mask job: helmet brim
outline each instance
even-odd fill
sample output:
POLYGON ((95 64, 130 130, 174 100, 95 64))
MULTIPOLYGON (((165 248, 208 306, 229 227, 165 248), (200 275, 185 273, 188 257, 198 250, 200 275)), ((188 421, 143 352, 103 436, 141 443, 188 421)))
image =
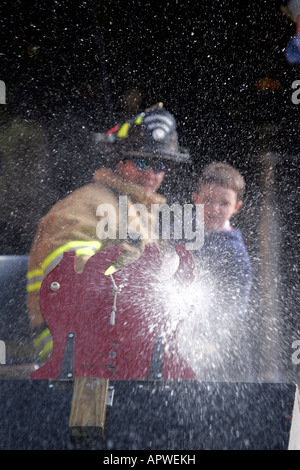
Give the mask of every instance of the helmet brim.
POLYGON ((179 149, 178 148, 179 152, 173 153, 168 153, 167 151, 161 152, 162 151, 153 152, 149 152, 141 150, 133 151, 125 151, 121 150, 118 152, 121 159, 144 158, 151 160, 162 160, 175 163, 186 163, 191 164, 191 159, 190 154, 184 149, 179 149))

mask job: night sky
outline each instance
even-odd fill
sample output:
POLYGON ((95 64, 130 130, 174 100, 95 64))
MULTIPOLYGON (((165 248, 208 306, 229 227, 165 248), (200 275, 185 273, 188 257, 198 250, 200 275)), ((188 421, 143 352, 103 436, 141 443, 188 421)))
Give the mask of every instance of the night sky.
POLYGON ((297 107, 291 103, 291 82, 297 78, 298 66, 291 66, 285 59, 284 50, 290 37, 295 31, 295 26, 280 9, 281 1, 263 1, 243 2, 234 0, 193 2, 188 0, 171 2, 111 1, 89 1, 64 2, 58 1, 2 2, 1 27, 1 78, 7 84, 7 107, 45 120, 58 108, 81 113, 90 128, 106 128, 119 119, 122 112, 122 96, 127 89, 138 88, 142 96, 141 108, 160 101, 177 117, 181 140, 198 159, 207 159, 226 147, 232 153, 239 153, 238 142, 251 151, 256 142, 246 143, 233 137, 238 129, 241 133, 247 128, 251 135, 261 122, 276 121, 281 127, 297 117, 297 107), (259 92, 256 87, 259 80, 266 77, 276 80, 281 84, 280 90, 259 92))

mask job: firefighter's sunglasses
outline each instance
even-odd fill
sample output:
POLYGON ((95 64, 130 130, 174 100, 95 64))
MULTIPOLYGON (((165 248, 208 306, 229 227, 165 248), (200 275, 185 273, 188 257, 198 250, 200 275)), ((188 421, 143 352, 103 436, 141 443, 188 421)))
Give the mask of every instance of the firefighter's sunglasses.
POLYGON ((133 162, 138 169, 144 171, 149 170, 147 169, 152 168, 155 173, 157 173, 164 172, 166 169, 166 167, 164 163, 162 162, 150 162, 145 159, 141 158, 136 158, 138 159, 134 159, 133 162))

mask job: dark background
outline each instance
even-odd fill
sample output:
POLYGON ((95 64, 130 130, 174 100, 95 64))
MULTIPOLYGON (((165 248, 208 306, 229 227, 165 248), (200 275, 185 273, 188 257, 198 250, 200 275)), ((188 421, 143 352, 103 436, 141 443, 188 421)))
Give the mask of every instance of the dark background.
MULTIPOLYGON (((295 24, 280 9, 284 2, 255 0, 247 3, 239 0, 169 1, 49 1, 2 1, 0 16, 1 33, 0 78, 6 85, 6 105, 0 105, 1 208, 0 215, 1 254, 28 254, 38 220, 58 199, 90 180, 100 161, 92 148, 91 133, 108 130, 125 115, 124 96, 127 90, 138 89, 141 109, 162 101, 166 109, 174 114, 177 120, 180 144, 189 149, 195 164, 187 170, 180 167, 167 175, 161 190, 169 196, 170 201, 189 202, 193 184, 202 166, 214 160, 227 161, 240 169, 246 179, 247 191, 244 207, 235 222, 242 230, 253 263, 256 282, 253 311, 261 311, 260 299, 261 279, 262 237, 268 238, 261 226, 266 193, 272 191, 267 200, 275 225, 276 241, 269 239, 276 266, 275 273, 270 269, 267 275, 276 283, 281 326, 297 338, 298 331, 299 207, 299 189, 298 155, 300 146, 299 129, 299 106, 292 103, 292 82, 300 78, 300 65, 291 65, 286 60, 284 50, 290 38, 295 32, 295 24), (265 161, 263 156, 266 151, 277 153, 270 170, 274 182, 264 179, 265 161), (260 80, 268 78, 270 86, 260 80)), ((291 352, 289 339, 283 353, 288 356, 291 352)))

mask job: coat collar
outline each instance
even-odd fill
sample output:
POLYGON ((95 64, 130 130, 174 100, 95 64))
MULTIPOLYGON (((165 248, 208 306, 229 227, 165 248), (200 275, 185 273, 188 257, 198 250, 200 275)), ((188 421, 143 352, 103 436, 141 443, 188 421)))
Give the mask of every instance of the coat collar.
POLYGON ((120 193, 126 195, 133 198, 134 200, 147 206, 151 204, 163 204, 167 201, 163 196, 158 194, 159 193, 154 193, 148 196, 143 189, 142 186, 129 182, 125 180, 119 175, 111 170, 106 168, 101 168, 96 171, 93 178, 95 182, 99 182, 116 190, 120 193))

